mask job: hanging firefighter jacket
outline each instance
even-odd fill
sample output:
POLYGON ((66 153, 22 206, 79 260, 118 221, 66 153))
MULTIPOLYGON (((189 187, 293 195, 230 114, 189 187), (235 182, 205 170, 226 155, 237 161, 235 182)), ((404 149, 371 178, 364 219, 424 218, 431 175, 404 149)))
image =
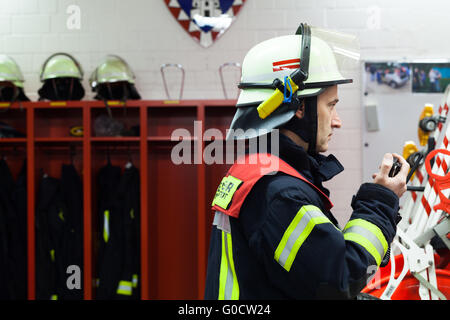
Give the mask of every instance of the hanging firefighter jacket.
POLYGON ((121 176, 121 168, 110 163, 100 169, 98 177, 99 189, 99 236, 98 277, 97 300, 110 300, 133 299, 139 297, 138 291, 139 267, 139 221, 140 212, 139 181, 139 172, 137 168, 130 164, 125 169, 121 176))
POLYGON ((26 225, 26 176, 25 165, 23 165, 16 183, 14 180, 10 170, 5 160, 1 158, 0 163, 0 289, 0 300, 26 299, 27 293, 27 280, 26 225))
POLYGON ((124 171, 119 191, 121 198, 123 201, 124 209, 123 214, 127 217, 126 221, 131 224, 130 228, 131 234, 129 239, 130 243, 131 257, 130 265, 132 276, 132 288, 133 286, 132 295, 133 299, 140 299, 140 283, 139 279, 140 261, 140 179, 139 170, 129 162, 124 171), (127 213, 129 216, 129 220, 127 215, 127 213))
MULTIPOLYGON (((44 300, 68 299, 82 299, 83 295, 82 287, 69 288, 67 271, 69 266, 74 265, 82 269, 83 262, 82 221, 83 208, 82 187, 81 181, 73 165, 62 165, 62 178, 58 179, 44 175, 39 182, 36 216, 36 298, 44 300)), ((80 283, 82 278, 80 274, 80 283)))
POLYGON ((63 212, 64 224, 64 235, 62 243, 62 251, 63 255, 59 267, 59 274, 64 275, 61 280, 60 287, 61 299, 70 300, 74 299, 79 300, 83 299, 83 292, 81 284, 82 274, 79 274, 80 278, 80 284, 79 288, 69 288, 66 283, 67 271, 67 266, 79 266, 81 271, 83 264, 83 196, 82 181, 75 168, 71 163, 70 165, 62 164, 61 184, 63 200, 67 211, 63 212))
POLYGON ((26 137, 26 135, 7 124, 3 122, 0 122, 0 138, 9 138, 26 137))
POLYGON ((60 188, 60 182, 58 179, 43 175, 39 182, 35 221, 36 229, 36 299, 43 300, 57 299, 56 282, 57 282, 55 257, 56 253, 60 251, 58 247, 63 222, 58 213, 63 212, 60 188))
POLYGON ((17 243, 15 246, 17 252, 16 256, 17 258, 14 269, 14 273, 16 274, 15 281, 16 290, 15 291, 15 299, 23 300, 27 299, 27 228, 27 184, 26 165, 26 161, 24 161, 22 167, 15 183, 15 187, 12 193, 12 200, 16 213, 16 221, 18 234, 17 243))

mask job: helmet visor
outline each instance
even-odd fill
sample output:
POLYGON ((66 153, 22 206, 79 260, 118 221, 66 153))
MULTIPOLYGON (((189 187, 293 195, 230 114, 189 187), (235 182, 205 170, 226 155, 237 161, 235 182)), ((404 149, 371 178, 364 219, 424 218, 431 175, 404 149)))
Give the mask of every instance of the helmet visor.
POLYGON ((92 76, 92 80, 95 80, 96 84, 105 83, 110 83, 126 81, 134 85, 135 79, 135 75, 126 61, 120 57, 116 55, 108 55, 98 67, 95 72, 95 76, 92 76))
MULTIPOLYGON (((344 79, 355 79, 358 75, 360 63, 360 46, 358 36, 353 35, 323 28, 311 27, 311 36, 320 39, 326 43, 330 48, 334 55, 336 66, 338 71, 344 79)), ((310 75, 315 70, 309 70, 310 75)))
POLYGON ((359 48, 359 42, 356 36, 319 28, 311 27, 310 44, 304 44, 304 37, 309 37, 300 34, 283 36, 267 40, 253 47, 246 56, 243 63, 241 83, 239 87, 243 89, 240 94, 237 105, 244 106, 262 102, 269 98, 276 89, 271 86, 276 77, 282 82, 286 76, 291 76, 301 68, 309 76, 303 82, 305 86, 297 92, 298 96, 305 97, 318 95, 324 87, 337 84, 350 83, 358 77, 360 59, 359 48))
POLYGON ((6 55, 0 55, 0 81, 10 81, 16 84, 17 86, 16 82, 20 83, 24 82, 24 78, 20 69, 18 65, 14 59, 6 55))

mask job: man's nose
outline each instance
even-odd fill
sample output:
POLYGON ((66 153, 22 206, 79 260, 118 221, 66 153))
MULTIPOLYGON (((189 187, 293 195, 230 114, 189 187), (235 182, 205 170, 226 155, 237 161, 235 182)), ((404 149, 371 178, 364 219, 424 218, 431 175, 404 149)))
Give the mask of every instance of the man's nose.
POLYGON ((340 118, 337 112, 335 112, 332 118, 331 124, 332 128, 341 128, 342 123, 340 118))

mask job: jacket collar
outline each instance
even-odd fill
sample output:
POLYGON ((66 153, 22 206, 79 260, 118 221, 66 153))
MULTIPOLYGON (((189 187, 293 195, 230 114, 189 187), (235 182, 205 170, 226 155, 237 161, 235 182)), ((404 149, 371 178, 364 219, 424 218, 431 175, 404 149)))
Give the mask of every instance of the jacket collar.
POLYGON ((307 153, 302 147, 297 145, 289 138, 280 132, 279 137, 279 157, 293 167, 314 184, 324 190, 327 195, 330 192, 322 186, 322 182, 329 180, 344 170, 344 168, 334 155, 330 154, 326 156, 319 154, 312 156, 307 153))

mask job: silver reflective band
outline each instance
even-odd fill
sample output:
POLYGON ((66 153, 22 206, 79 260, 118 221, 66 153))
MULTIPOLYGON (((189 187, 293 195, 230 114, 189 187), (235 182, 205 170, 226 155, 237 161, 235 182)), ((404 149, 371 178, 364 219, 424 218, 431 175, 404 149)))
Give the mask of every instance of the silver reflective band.
POLYGON ((304 205, 298 212, 286 230, 275 252, 274 258, 285 270, 289 271, 301 246, 307 238, 313 229, 315 225, 325 223, 331 223, 320 210, 320 209, 312 205, 304 205))
POLYGON ((215 213, 213 223, 218 229, 224 231, 228 233, 231 233, 231 229, 230 225, 229 216, 219 211, 215 211, 215 213))
POLYGON ((222 231, 222 253, 220 269, 219 280, 219 289, 218 300, 239 300, 239 286, 236 273, 233 259, 232 246, 232 241, 231 234, 222 231))
POLYGON ((381 258, 382 259, 383 258, 385 253, 384 248, 382 244, 378 238, 371 232, 363 227, 354 225, 350 227, 344 231, 344 234, 349 233, 355 233, 360 235, 364 237, 368 240, 370 241, 377 251, 381 258))
POLYGON ((382 232, 379 227, 372 223, 363 219, 353 219, 348 222, 343 231, 343 235, 345 240, 354 242, 361 246, 373 257, 377 264, 379 266, 389 246, 382 232))
POLYGON ((104 242, 107 243, 109 239, 109 210, 105 210, 104 213, 104 221, 103 234, 104 242))
POLYGON ((225 241, 225 252, 227 253, 226 256, 227 261, 228 269, 225 287, 225 299, 228 300, 232 298, 233 282, 233 273, 231 268, 229 256, 228 254, 229 250, 227 241, 225 241))
POLYGON ((309 211, 306 216, 304 216, 295 228, 288 239, 285 247, 280 256, 278 261, 280 265, 284 266, 286 263, 288 258, 291 253, 295 243, 300 236, 305 230, 312 217, 318 217, 322 216, 322 212, 318 211, 309 211))
POLYGON ((117 290, 117 294, 127 295, 131 295, 132 293, 132 282, 128 281, 122 281, 124 280, 120 281, 117 290))

